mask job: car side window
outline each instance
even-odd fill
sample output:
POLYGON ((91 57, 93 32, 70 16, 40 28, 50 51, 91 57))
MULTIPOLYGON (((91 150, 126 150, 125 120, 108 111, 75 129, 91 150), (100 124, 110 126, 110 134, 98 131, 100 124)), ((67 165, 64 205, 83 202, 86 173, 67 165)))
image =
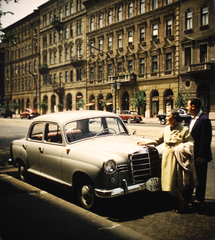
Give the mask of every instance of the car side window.
POLYGON ((51 123, 47 123, 45 126, 45 133, 44 140, 48 142, 55 143, 62 143, 62 136, 60 128, 58 124, 51 123))
POLYGON ((35 140, 42 141, 43 133, 43 123, 37 123, 33 125, 29 136, 29 139, 35 140))

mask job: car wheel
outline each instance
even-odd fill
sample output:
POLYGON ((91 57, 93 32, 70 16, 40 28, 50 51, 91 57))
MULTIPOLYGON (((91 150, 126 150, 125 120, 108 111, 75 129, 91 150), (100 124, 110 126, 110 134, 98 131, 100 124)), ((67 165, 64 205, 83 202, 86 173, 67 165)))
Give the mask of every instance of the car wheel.
POLYGON ((127 123, 131 123, 131 118, 128 118, 127 121, 127 123))
POLYGON ((29 114, 28 119, 31 119, 30 115, 29 114))
POLYGON ((86 180, 79 184, 78 188, 77 189, 77 195, 80 206, 88 210, 91 210, 93 207, 95 201, 95 197, 94 188, 92 184, 86 180))
POLYGON ((27 170, 24 164, 25 163, 19 162, 18 167, 19 179, 22 181, 26 182, 27 180, 27 170))
POLYGON ((166 124, 166 120, 165 119, 161 119, 160 122, 161 125, 165 125, 166 124))
POLYGON ((23 118, 20 114, 20 118, 23 119, 23 118))

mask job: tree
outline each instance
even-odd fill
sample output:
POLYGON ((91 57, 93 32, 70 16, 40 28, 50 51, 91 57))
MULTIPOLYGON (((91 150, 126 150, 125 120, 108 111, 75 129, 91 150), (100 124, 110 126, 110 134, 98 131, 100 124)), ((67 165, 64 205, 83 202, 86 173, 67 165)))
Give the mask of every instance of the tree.
POLYGON ((183 90, 185 89, 180 89, 182 90, 178 91, 178 95, 175 101, 175 107, 178 108, 185 108, 187 107, 187 103, 189 98, 188 97, 189 93, 188 93, 184 95, 183 90))
POLYGON ((47 108, 48 108, 48 104, 46 102, 42 101, 37 103, 40 109, 41 107, 43 111, 44 113, 47 108))
POLYGON ((103 100, 101 104, 105 111, 106 111, 107 103, 108 101, 107 100, 103 100))
POLYGON ((83 108, 83 106, 85 103, 85 102, 83 98, 81 99, 78 101, 77 101, 76 105, 79 110, 83 108))
POLYGON ((17 103, 12 103, 11 106, 14 111, 17 111, 15 110, 19 109, 20 105, 17 103))
POLYGON ((133 107, 138 108, 138 111, 140 107, 145 107, 146 105, 145 92, 144 90, 137 92, 134 90, 133 89, 133 94, 132 103, 133 107))

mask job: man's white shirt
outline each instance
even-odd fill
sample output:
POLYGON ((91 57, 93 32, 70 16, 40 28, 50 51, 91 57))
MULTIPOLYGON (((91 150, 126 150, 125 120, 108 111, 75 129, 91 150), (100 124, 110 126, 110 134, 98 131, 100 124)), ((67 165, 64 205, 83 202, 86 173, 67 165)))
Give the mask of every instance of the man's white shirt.
POLYGON ((202 110, 201 109, 195 117, 193 116, 192 115, 192 119, 190 123, 189 128, 189 129, 191 133, 192 129, 200 115, 202 114, 202 110))

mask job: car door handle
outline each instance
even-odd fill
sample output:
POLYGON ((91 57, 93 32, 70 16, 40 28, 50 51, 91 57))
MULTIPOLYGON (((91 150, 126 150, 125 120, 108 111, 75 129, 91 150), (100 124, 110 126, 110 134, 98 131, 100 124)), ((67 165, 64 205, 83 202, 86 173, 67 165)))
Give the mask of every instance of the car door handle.
POLYGON ((44 148, 39 147, 40 154, 41 153, 45 152, 44 151, 44 148))

